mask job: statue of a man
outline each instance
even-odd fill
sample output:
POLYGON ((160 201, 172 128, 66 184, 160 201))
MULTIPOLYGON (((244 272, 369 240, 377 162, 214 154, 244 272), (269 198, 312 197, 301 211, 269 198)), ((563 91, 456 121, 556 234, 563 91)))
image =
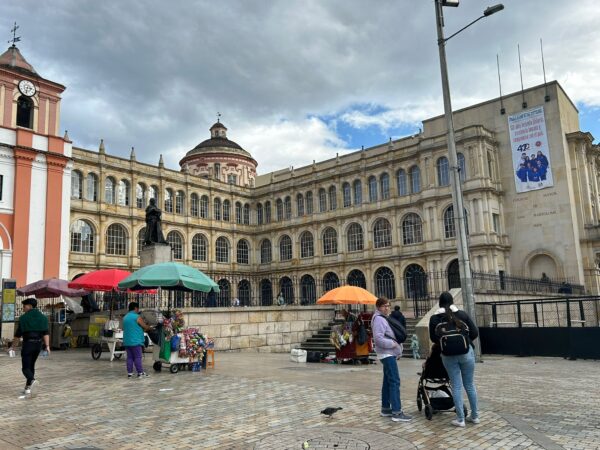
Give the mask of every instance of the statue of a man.
POLYGON ((161 228, 161 210, 156 205, 156 199, 151 198, 145 211, 146 215, 146 228, 145 232, 144 245, 150 245, 155 243, 164 244, 168 244, 164 238, 161 228))

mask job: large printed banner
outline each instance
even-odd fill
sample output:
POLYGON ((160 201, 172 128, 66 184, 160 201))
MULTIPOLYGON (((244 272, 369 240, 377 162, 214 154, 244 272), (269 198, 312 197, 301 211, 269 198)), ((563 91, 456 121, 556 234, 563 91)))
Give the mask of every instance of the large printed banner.
POLYGON ((512 158, 515 176, 515 184, 517 193, 527 192, 553 186, 553 182, 543 105, 536 108, 517 114, 508 117, 508 121, 510 138, 512 158))

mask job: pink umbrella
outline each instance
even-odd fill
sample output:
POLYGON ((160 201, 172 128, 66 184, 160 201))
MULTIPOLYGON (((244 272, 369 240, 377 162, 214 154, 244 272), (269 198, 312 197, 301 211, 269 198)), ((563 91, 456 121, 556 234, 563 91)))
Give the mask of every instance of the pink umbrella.
POLYGON ((17 289, 17 294, 25 296, 33 296, 37 298, 54 298, 63 295, 69 297, 81 297, 90 293, 82 289, 75 289, 68 286, 69 282, 65 280, 54 278, 47 279, 40 280, 17 289))

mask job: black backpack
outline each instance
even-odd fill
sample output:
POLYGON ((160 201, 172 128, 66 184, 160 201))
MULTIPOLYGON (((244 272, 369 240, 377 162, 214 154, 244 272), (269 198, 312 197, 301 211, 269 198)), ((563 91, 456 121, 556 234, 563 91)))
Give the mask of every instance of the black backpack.
POLYGON ((358 330, 356 339, 358 344, 360 345, 364 345, 368 340, 368 335, 366 327, 363 321, 361 319, 360 324, 358 330))
POLYGON ((389 316, 383 316, 388 322, 394 334, 394 337, 388 336, 394 339, 398 344, 405 342, 407 338, 407 333, 405 328, 396 318, 389 316))
POLYGON ((439 340, 441 353, 446 356, 453 356, 466 354, 469 350, 470 346, 469 331, 468 326, 461 320, 457 318, 451 312, 452 320, 439 323, 435 329, 435 333, 439 340))

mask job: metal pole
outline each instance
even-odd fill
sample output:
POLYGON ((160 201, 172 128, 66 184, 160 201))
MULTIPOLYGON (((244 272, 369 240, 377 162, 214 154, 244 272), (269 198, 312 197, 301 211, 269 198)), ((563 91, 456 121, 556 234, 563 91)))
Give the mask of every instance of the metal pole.
MULTIPOLYGON (((456 149, 450 93, 445 48, 445 41, 443 33, 443 13, 442 0, 435 0, 437 33, 445 116, 447 129, 447 141, 451 178, 453 210, 457 233, 457 245, 461 283, 461 291, 463 299, 463 306, 475 324, 477 324, 469 255, 465 222, 462 189, 456 149)), ((480 361, 481 357, 479 340, 475 340, 476 361, 480 361)))

